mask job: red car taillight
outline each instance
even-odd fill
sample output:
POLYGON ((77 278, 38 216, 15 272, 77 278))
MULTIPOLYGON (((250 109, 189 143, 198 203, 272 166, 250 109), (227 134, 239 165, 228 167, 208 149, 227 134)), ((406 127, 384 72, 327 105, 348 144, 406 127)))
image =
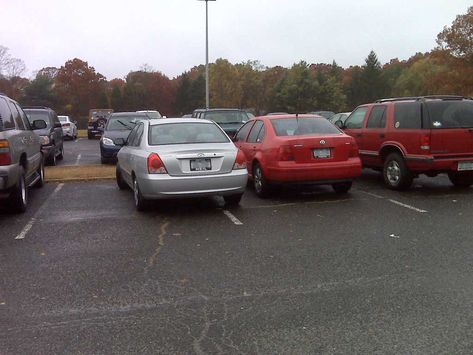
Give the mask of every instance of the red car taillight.
POLYGON ((11 159, 10 148, 8 140, 0 140, 0 165, 6 166, 4 165, 10 165, 12 161, 11 159))
POLYGON ((430 150, 430 135, 422 135, 420 139, 420 148, 423 150, 430 150))
POLYGON ((167 171, 164 165, 164 164, 158 154, 154 153, 153 153, 148 156, 147 162, 148 170, 149 174, 167 174, 167 171))
POLYGON ((292 149, 293 148, 289 145, 281 145, 279 149, 279 161, 291 161, 295 160, 294 157, 292 149))
POLYGON ((244 169, 246 169, 247 168, 246 157, 243 152, 244 151, 238 150, 235 162, 233 166, 233 170, 244 169))

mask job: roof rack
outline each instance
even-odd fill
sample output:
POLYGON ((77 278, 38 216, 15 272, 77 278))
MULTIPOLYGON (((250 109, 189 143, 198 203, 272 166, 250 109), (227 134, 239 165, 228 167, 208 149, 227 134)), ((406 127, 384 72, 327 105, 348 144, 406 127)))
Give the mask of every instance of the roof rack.
POLYGON ((471 100, 472 98, 471 97, 467 97, 454 95, 430 95, 426 96, 422 96, 404 97, 381 99, 376 100, 375 103, 383 103, 390 102, 403 101, 407 101, 411 100, 413 101, 434 100, 458 100, 467 99, 471 100))

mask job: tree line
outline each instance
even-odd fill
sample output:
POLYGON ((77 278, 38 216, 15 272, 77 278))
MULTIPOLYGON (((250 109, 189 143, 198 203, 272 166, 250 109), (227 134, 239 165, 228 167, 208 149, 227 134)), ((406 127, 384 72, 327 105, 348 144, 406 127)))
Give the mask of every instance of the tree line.
MULTIPOLYGON (((281 66, 267 67, 256 61, 233 64, 222 57, 210 65, 210 100, 212 107, 235 107, 247 109, 259 114, 276 111, 297 112, 307 112, 316 110, 349 111, 360 104, 371 102, 382 97, 411 96, 437 94, 455 94, 473 97, 473 6, 465 14, 459 15, 449 27, 445 27, 437 36, 437 47, 426 53, 417 53, 406 60, 393 59, 384 64, 380 63, 375 52, 371 51, 367 56, 363 65, 343 68, 334 61, 329 64, 312 64, 302 61, 287 68, 281 66)), ((111 108, 117 111, 133 111, 141 109, 157 109, 163 114, 170 116, 186 114, 205 106, 205 67, 201 64, 174 78, 169 77, 147 65, 143 65, 139 70, 132 71, 124 78, 108 80, 85 61, 77 58, 68 61, 62 66, 41 68, 32 79, 24 78, 25 66, 21 59, 13 58, 6 47, 0 46, 0 91, 17 100, 23 105, 42 105, 52 107, 59 113, 86 117, 90 108, 111 108)))

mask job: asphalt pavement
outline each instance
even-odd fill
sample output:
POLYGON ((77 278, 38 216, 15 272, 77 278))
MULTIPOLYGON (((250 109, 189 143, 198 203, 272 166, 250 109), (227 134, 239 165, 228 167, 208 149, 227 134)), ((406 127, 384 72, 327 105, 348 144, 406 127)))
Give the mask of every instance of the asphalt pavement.
POLYGON ((64 157, 62 161, 57 160, 57 165, 80 165, 97 164, 101 164, 100 156, 100 152, 99 139, 78 138, 79 139, 73 140, 66 139, 64 142, 64 157))
POLYGON ((365 171, 348 195, 336 195, 330 188, 320 187, 310 190, 284 190, 265 200, 259 199, 249 187, 239 208, 226 210, 221 198, 156 202, 145 214, 134 211, 131 191, 119 191, 113 182, 51 184, 31 191, 31 207, 25 215, 12 215, 0 210, 0 354, 113 354, 228 353, 361 354, 434 353, 471 354, 473 347, 473 255, 472 216, 473 189, 457 190, 451 187, 446 177, 418 179, 412 189, 403 193, 386 190, 378 173, 365 171))

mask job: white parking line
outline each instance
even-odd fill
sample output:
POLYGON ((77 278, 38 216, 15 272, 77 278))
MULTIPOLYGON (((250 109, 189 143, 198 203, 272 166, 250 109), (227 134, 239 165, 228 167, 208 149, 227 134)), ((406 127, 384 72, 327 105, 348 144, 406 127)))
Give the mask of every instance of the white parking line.
POLYGON ((385 197, 369 192, 361 190, 357 190, 359 191, 370 196, 380 199, 384 199, 385 197))
POLYGON ((60 183, 55 189, 47 198, 36 212, 34 215, 28 222, 22 230, 14 239, 19 240, 20 240, 24 239, 33 226, 36 220, 39 215, 44 209, 47 204, 47 203, 51 197, 55 195, 63 188, 64 184, 65 183, 60 183))
POLYGON ((401 202, 391 199, 389 199, 390 202, 403 207, 413 210, 420 213, 427 213, 428 211, 420 209, 410 205, 405 204, 401 202))
POLYGON ((79 165, 79 162, 81 158, 81 154, 78 154, 75 164, 75 165, 79 165))
POLYGON ((229 211, 227 210, 223 210, 223 213, 236 225, 242 225, 244 224, 229 211))

